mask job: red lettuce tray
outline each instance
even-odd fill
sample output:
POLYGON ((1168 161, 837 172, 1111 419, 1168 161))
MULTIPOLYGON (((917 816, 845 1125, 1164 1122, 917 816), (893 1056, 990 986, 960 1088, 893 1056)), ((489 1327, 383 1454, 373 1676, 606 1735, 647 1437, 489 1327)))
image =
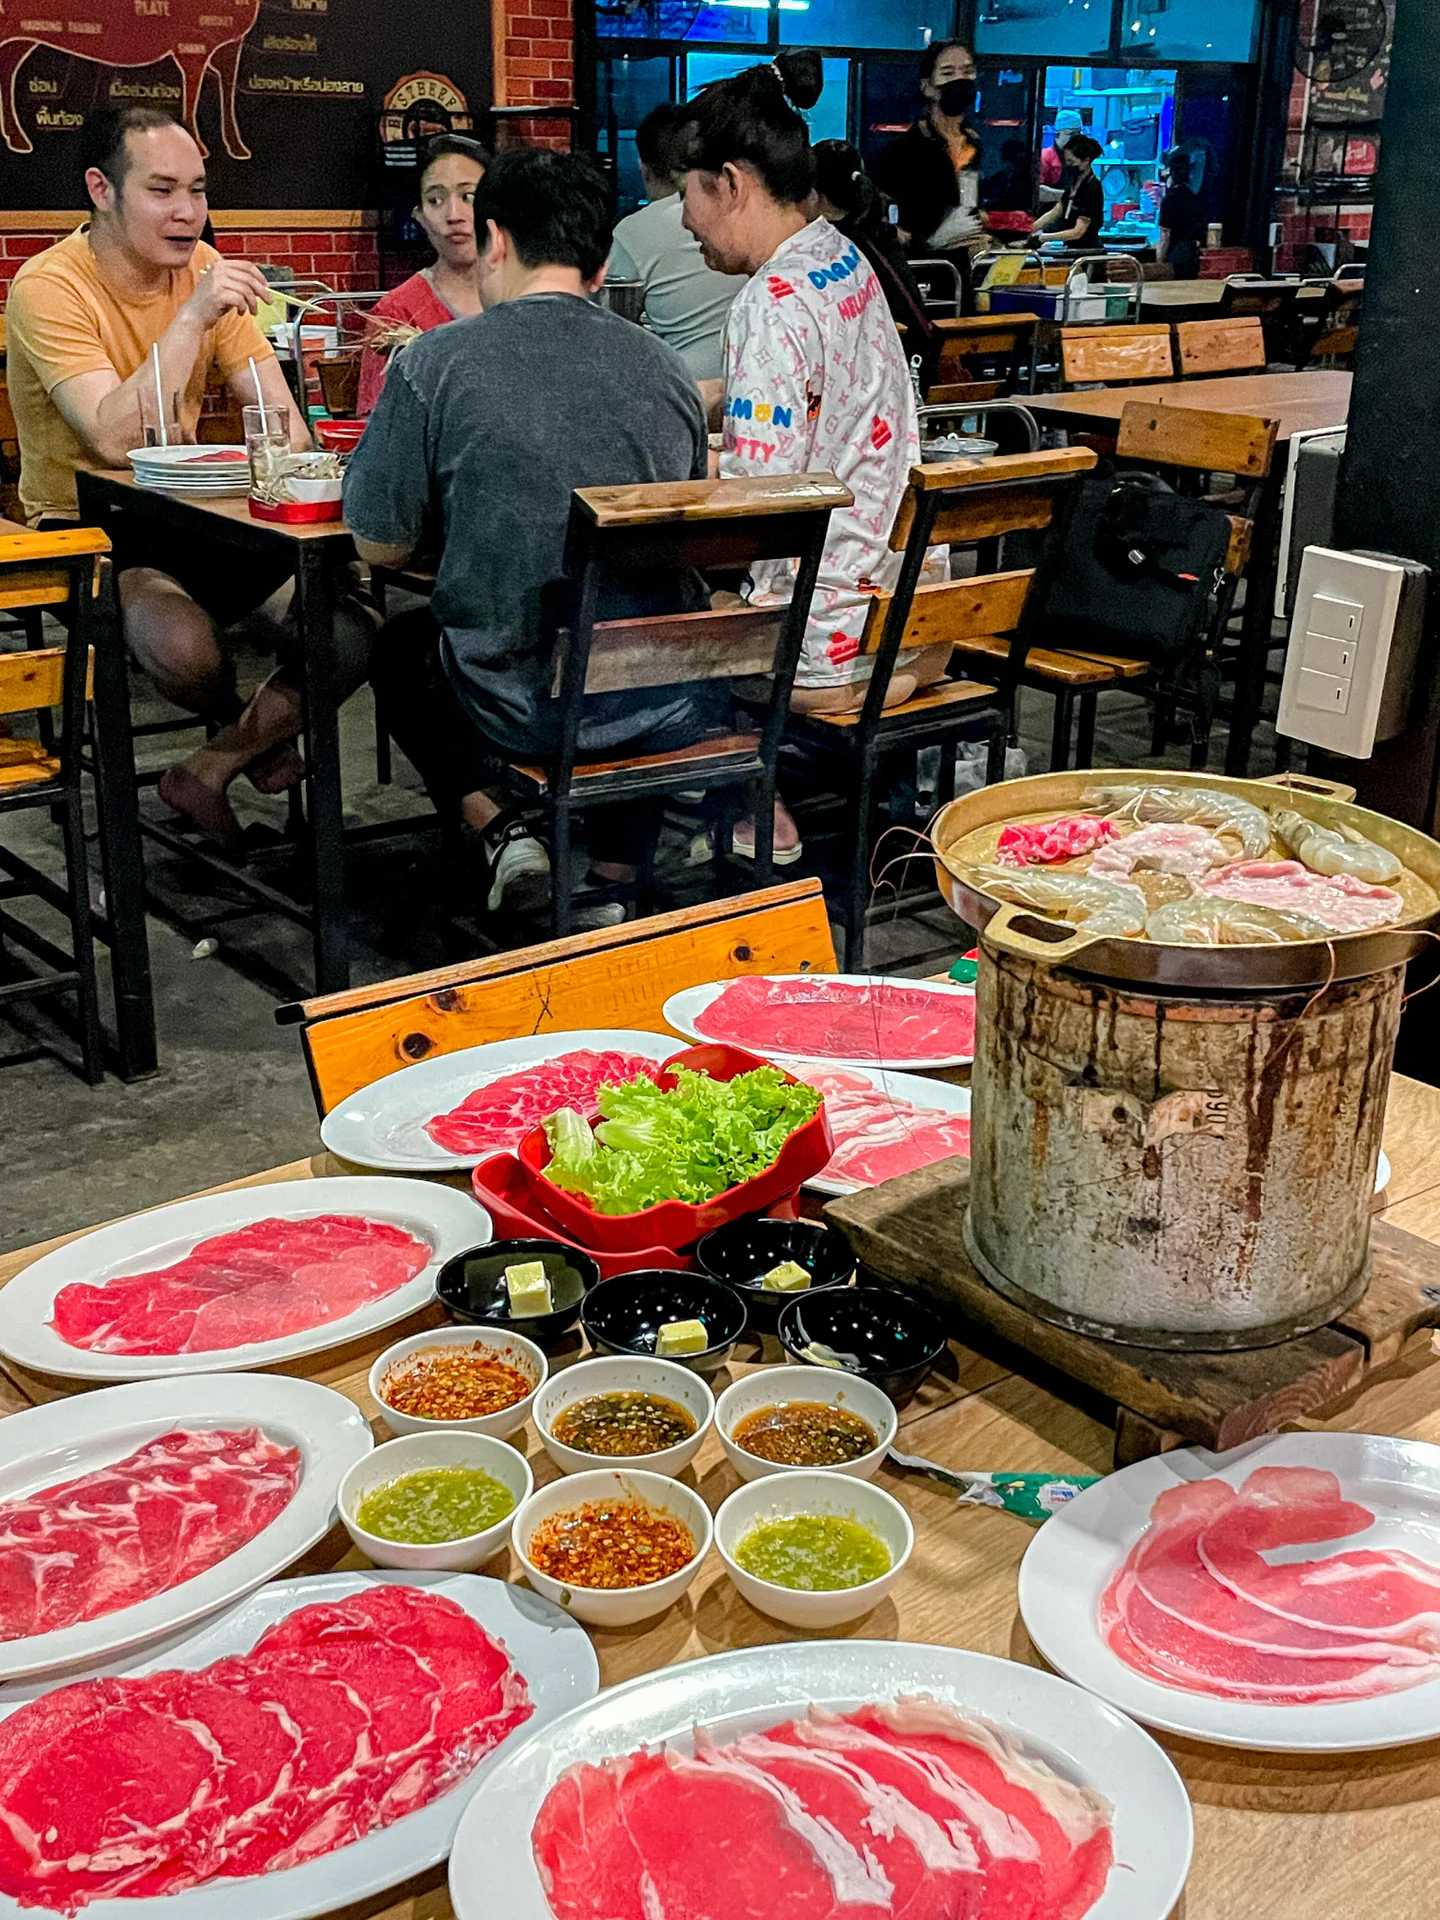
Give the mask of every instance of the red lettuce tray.
MULTIPOLYGON (((623 1254, 642 1248, 688 1249, 712 1229, 741 1217, 767 1212, 791 1197, 829 1162, 834 1147, 823 1101, 814 1116, 791 1134, 773 1165, 755 1177, 699 1205, 672 1199, 631 1214, 601 1214, 583 1197, 563 1190, 544 1177, 551 1155, 543 1125, 532 1128, 520 1142, 516 1157, 530 1184, 534 1204, 591 1253, 623 1254)), ((681 1065, 725 1082, 772 1062, 728 1044, 712 1043, 682 1049, 664 1062, 657 1080, 662 1089, 677 1085, 672 1069, 681 1065)), ((798 1078, 779 1069, 788 1083, 798 1078)))

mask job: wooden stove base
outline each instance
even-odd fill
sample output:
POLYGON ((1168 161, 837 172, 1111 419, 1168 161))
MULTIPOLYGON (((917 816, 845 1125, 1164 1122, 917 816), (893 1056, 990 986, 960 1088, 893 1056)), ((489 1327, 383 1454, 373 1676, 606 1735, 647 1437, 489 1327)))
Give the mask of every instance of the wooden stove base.
POLYGON ((825 1217, 846 1233, 862 1263, 882 1278, 916 1288, 946 1312, 952 1332, 971 1343, 1015 1348, 1080 1393, 1096 1396, 1115 1409, 1117 1467, 1178 1445, 1195 1444, 1222 1451, 1304 1417, 1321 1416, 1369 1373, 1393 1361, 1414 1333, 1440 1324, 1440 1247, 1378 1221, 1372 1235, 1372 1277, 1367 1291, 1332 1324, 1276 1346, 1226 1353, 1175 1352, 1114 1343, 1057 1327, 993 1288, 977 1271, 965 1249, 962 1230, 969 1189, 969 1163, 953 1159, 829 1204, 825 1217))

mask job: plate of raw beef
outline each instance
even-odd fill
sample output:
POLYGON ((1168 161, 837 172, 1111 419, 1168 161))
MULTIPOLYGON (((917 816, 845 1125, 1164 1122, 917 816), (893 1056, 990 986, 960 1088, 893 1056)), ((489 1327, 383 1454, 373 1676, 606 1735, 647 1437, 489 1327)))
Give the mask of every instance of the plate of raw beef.
POLYGON ((831 1197, 845 1195, 952 1157, 969 1157, 971 1094, 968 1088, 874 1068, 839 1067, 826 1063, 795 1063, 796 1076, 821 1090, 836 1150, 824 1170, 805 1184, 831 1197))
POLYGON ((360 1089, 335 1106, 321 1124, 322 1141, 332 1152, 354 1163, 397 1173, 469 1170, 493 1153, 513 1150, 531 1128, 563 1106, 592 1111, 597 1086, 631 1078, 677 1051, 673 1037, 632 1030, 588 1030, 546 1033, 469 1048, 409 1066, 360 1089))
POLYGON ((1031 1667, 949 1647, 860 1641, 783 1644, 737 1651, 670 1668, 614 1688, 512 1746, 461 1823, 450 1860, 450 1896, 459 1920, 653 1920, 667 1914, 772 1914, 791 1920, 880 1920, 890 1915, 1030 1914, 1049 1920, 1167 1920, 1188 1873, 1193 1836, 1189 1797, 1169 1758, 1135 1723, 1060 1679, 1031 1667))
POLYGON ((491 1239, 491 1219, 470 1195, 427 1181, 346 1176, 234 1190, 177 1203, 105 1225, 52 1251, 16 1275, 0 1294, 0 1353, 37 1372, 80 1379, 119 1381, 262 1367, 348 1343, 399 1321, 431 1301, 437 1268, 452 1255, 491 1239))
POLYGON ((61 1689, 12 1689, 0 1711, 0 1916, 87 1912, 128 1920, 297 1920, 371 1898, 445 1858, 463 1809, 515 1733, 545 1725, 595 1694, 598 1661, 584 1631, 558 1608, 523 1589, 474 1575, 369 1573, 319 1575, 270 1585, 190 1635, 61 1689))
POLYGON ((697 1041, 722 1041, 774 1059, 923 1070, 968 1064, 974 1054, 975 996, 971 986, 877 975, 778 974, 748 976, 696 986, 670 996, 662 1015, 676 1030, 697 1041))
POLYGON ((185 1628, 275 1576, 325 1536, 335 1519, 335 1492, 345 1471, 372 1448, 370 1425, 350 1399, 318 1384, 283 1377, 214 1376, 139 1383, 48 1403, 0 1422, 0 1683, 109 1659, 185 1628))
POLYGON ((1425 1741, 1440 1736, 1440 1449, 1421 1443, 1342 1432, 1272 1436, 1222 1455, 1191 1448, 1142 1461, 1088 1489, 1038 1532, 1022 1564, 1018 1593, 1026 1627, 1040 1652, 1066 1675, 1151 1726, 1220 1744, 1273 1751, 1346 1752, 1425 1741))

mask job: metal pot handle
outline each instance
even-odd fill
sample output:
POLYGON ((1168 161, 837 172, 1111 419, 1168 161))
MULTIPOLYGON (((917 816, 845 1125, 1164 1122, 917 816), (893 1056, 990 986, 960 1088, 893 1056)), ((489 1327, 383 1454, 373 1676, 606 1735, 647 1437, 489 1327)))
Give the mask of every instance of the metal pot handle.
POLYGON ((1304 795, 1348 803, 1355 800, 1356 790, 1353 786, 1312 775, 1285 772, 1263 777, 1258 783, 1272 785, 1304 795))
POLYGON ((1083 950, 1100 943, 1083 929, 1042 916, 1027 908, 1009 903, 1001 905, 991 917, 982 931, 982 942, 1002 953, 1048 966, 1069 963, 1083 950))

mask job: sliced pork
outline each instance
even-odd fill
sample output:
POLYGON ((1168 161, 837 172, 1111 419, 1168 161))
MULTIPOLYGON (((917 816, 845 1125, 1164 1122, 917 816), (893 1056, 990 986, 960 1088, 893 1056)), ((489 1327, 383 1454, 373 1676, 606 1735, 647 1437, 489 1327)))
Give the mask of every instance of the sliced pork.
POLYGON ((176 1893, 211 1881, 277 1870, 315 1859, 395 1821, 447 1792, 532 1711, 525 1683, 500 1646, 451 1600, 426 1591, 386 1584, 335 1603, 301 1608, 263 1635, 252 1651, 200 1670, 78 1682, 21 1708, 0 1724, 0 1892, 19 1903, 72 1914, 92 1900, 176 1893))
POLYGON ((159 1436, 121 1461, 0 1505, 0 1641, 56 1631, 134 1605, 189 1580, 228 1557, 267 1527, 288 1505, 299 1484, 302 1454, 252 1428, 233 1431, 178 1430, 159 1436))
POLYGON ((593 1110, 599 1086, 625 1083, 640 1074, 655 1080, 660 1072, 658 1063, 648 1057, 615 1050, 577 1049, 488 1081, 467 1096, 458 1106, 427 1121, 423 1130, 435 1144, 451 1154, 479 1156, 513 1149, 530 1129, 561 1108, 572 1107, 584 1114, 593 1110))
POLYGON ((790 980, 745 977, 729 983, 694 1021, 704 1038, 727 1042, 763 1055, 777 1051, 792 1057, 850 1060, 899 1066, 906 1062, 973 1055, 976 1004, 969 994, 943 993, 898 982, 865 983, 817 976, 790 980))
POLYGON ((323 1215, 298 1219, 268 1218, 199 1242, 182 1258, 162 1268, 120 1276, 101 1283, 75 1282, 59 1290, 52 1304, 50 1324, 65 1343, 84 1350, 117 1355, 156 1355, 223 1351, 299 1333, 339 1320, 398 1290, 428 1265, 433 1251, 425 1241, 390 1223, 355 1216, 323 1215))
POLYGON ((838 1716, 819 1711, 721 1745, 698 1730, 694 1755, 645 1751, 565 1773, 543 1803, 531 1836, 537 1868, 555 1920, 690 1920, 721 1913, 730 1920, 995 1920, 1080 1920, 1104 1891, 1112 1860, 1110 1809, 1100 1798, 1024 1755, 995 1729, 931 1700, 912 1700, 838 1716))
POLYGON ((1311 872, 1297 861, 1247 860, 1223 867, 1199 879, 1201 890, 1214 896, 1300 913, 1316 921, 1335 934, 1364 931, 1396 921, 1405 912, 1403 895, 1391 888, 1360 881, 1347 874, 1324 875, 1311 872))
POLYGON ((1261 1556, 1272 1550, 1347 1538, 1370 1529, 1375 1515, 1361 1504, 1344 1499, 1335 1476, 1309 1469, 1269 1468, 1255 1471, 1238 1490, 1219 1478, 1170 1486, 1156 1501, 1147 1527, 1112 1578, 1100 1602, 1099 1628, 1118 1658, 1162 1685, 1260 1704, 1301 1705, 1371 1697, 1412 1687, 1440 1676, 1440 1570, 1399 1549, 1367 1549, 1273 1564, 1261 1556))
POLYGON ((833 1068, 806 1069, 804 1078, 823 1093, 835 1148, 822 1177, 858 1187, 871 1186, 944 1159, 970 1156, 970 1116, 913 1103, 883 1089, 861 1074, 833 1068))
POLYGON ((1205 828, 1183 823, 1153 822, 1098 848, 1089 870, 1093 875, 1125 880, 1138 872, 1164 873, 1196 880, 1211 870, 1229 864, 1231 857, 1222 840, 1205 828))

